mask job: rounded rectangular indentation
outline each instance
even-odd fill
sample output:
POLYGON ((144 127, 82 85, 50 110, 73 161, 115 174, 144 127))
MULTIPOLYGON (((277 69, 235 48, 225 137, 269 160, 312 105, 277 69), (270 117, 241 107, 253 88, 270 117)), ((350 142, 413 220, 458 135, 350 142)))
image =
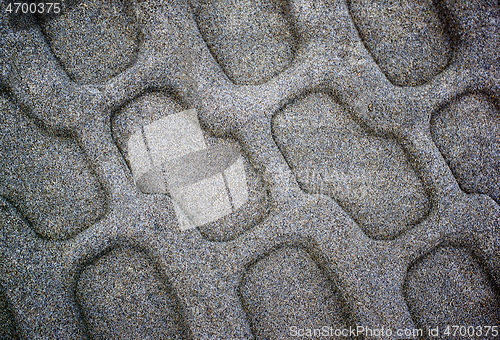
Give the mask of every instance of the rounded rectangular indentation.
POLYGON ((286 69, 290 64, 294 56, 295 40, 291 32, 291 28, 284 15, 284 6, 280 2, 269 0, 248 1, 244 0, 213 0, 200 2, 195 8, 196 19, 200 32, 214 57, 230 79, 237 84, 260 84, 286 69))
POLYGON ((96 339, 189 339, 187 327, 182 316, 179 312, 179 302, 170 285, 164 275, 158 271, 153 262, 141 252, 130 248, 115 248, 84 268, 76 284, 76 296, 89 334, 96 339))
POLYGON ((492 325, 497 325, 500 320, 498 312, 500 307, 497 293, 494 285, 485 269, 479 264, 469 250, 462 248, 442 247, 418 261, 409 270, 404 290, 406 300, 413 317, 417 325, 423 327, 439 327, 442 331, 449 325, 473 325, 477 326, 492 325))
POLYGON ((4 96, 0 96, 0 191, 13 203, 30 225, 40 236, 55 240, 62 240, 72 237, 98 221, 105 214, 106 198, 102 185, 87 161, 85 153, 73 139, 57 136, 47 132, 27 117, 18 106, 4 96))
POLYGON ((500 110, 494 101, 484 93, 469 93, 460 96, 433 114, 431 121, 431 136, 457 180, 463 191, 470 193, 479 193, 489 195, 498 202, 500 201, 500 110))
POLYGON ((329 95, 322 93, 312 93, 291 103, 275 116, 273 126, 276 142, 303 188, 312 193, 322 193, 334 197, 368 235, 376 239, 386 239, 393 238, 425 217, 429 209, 429 200, 419 179, 407 159, 402 149, 393 139, 376 137, 365 130, 329 95))
POLYGON ((30 3, 39 3, 37 10, 44 8, 47 12, 51 6, 53 12, 39 15, 43 29, 52 50, 70 77, 79 83, 86 84, 101 84, 129 68, 136 58, 140 37, 139 30, 135 19, 129 13, 126 2, 119 0, 85 0, 81 1, 58 1, 52 2, 30 1, 30 3), (57 2, 61 8, 60 14, 55 15, 54 6, 57 2))
POLYGON ((349 0, 350 11, 354 22, 365 45, 383 72, 394 85, 401 86, 415 86, 420 85, 430 80, 445 68, 451 57, 450 41, 433 2, 429 0, 411 1, 384 1, 362 0, 349 0))

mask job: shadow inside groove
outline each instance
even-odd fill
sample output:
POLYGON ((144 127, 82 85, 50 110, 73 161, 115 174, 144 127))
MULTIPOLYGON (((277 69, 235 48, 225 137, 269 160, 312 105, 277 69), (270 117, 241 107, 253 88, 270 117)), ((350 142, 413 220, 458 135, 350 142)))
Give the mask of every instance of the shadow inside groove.
POLYGON ((17 334, 14 318, 11 311, 5 295, 3 290, 0 286, 0 339, 5 340, 18 340, 19 338, 17 334))

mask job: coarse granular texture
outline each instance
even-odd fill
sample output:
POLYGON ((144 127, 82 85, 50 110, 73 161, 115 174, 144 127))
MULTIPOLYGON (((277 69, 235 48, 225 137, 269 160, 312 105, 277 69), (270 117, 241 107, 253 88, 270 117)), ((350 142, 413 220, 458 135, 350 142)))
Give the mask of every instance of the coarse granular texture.
POLYGON ((299 0, 214 0, 168 1, 82 0, 63 2, 61 13, 53 14, 7 13, 9 1, 1 1, 0 49, 0 339, 214 339, 373 338, 456 338, 490 339, 499 338, 500 311, 500 10, 498 0, 449 1, 299 0), (158 119, 188 109, 196 109, 207 145, 233 144, 243 156, 249 199, 242 207, 217 221, 181 232, 170 195, 140 193, 132 178, 127 142, 132 133, 158 119))

